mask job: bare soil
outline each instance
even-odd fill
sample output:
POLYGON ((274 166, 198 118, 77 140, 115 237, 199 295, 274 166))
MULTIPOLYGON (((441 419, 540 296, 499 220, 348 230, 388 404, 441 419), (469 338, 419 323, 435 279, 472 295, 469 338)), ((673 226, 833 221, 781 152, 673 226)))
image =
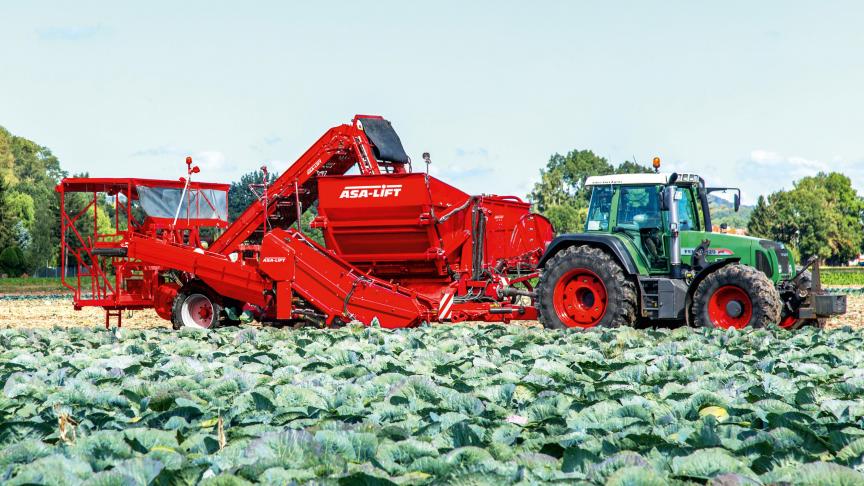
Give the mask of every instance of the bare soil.
MULTIPOLYGON (((0 300, 0 328, 14 327, 19 328, 35 328, 100 326, 105 327, 105 311, 100 308, 87 307, 79 311, 74 310, 71 298, 50 298, 48 299, 0 300)), ((122 326, 132 328, 149 328, 164 327, 170 329, 171 325, 168 321, 162 319, 151 309, 131 313, 123 312, 122 326)))
MULTIPOLYGON (((50 328, 55 326, 62 327, 105 326, 105 312, 100 308, 87 308, 75 312, 70 298, 50 298, 48 299, 0 300, 0 328, 50 328)), ((847 314, 829 320, 827 328, 841 327, 846 325, 858 328, 864 328, 864 295, 860 294, 848 295, 848 305, 847 314)), ((122 326, 129 328, 171 328, 170 322, 162 319, 152 310, 142 310, 131 313, 124 312, 122 326)), ((532 321, 526 325, 538 325, 532 321)))

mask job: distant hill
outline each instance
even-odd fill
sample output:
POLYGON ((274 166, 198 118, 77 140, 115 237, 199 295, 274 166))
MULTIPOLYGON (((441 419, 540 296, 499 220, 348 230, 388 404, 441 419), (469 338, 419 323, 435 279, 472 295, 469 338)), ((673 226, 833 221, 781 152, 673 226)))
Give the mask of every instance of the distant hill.
POLYGON ((708 197, 712 220, 712 224, 717 225, 726 224, 731 228, 735 228, 746 229, 748 223, 755 206, 740 205, 739 212, 735 213, 733 203, 715 195, 709 193, 708 197))

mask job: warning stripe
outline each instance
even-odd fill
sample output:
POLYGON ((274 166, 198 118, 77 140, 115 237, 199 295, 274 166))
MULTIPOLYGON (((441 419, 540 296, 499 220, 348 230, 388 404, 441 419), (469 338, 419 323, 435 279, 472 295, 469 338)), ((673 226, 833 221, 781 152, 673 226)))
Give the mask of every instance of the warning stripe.
POLYGON ((455 292, 451 291, 444 294, 439 304, 438 317, 439 321, 450 319, 452 314, 451 310, 454 299, 455 292))

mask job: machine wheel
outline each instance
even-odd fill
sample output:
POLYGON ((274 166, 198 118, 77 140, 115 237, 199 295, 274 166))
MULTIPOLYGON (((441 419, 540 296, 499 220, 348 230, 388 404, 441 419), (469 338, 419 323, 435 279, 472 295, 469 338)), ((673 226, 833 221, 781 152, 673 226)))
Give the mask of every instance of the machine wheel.
POLYGON ((762 272, 754 268, 739 264, 731 264, 719 269, 706 277, 699 285, 694 295, 692 308, 694 325, 703 327, 732 328, 742 329, 748 326, 758 328, 776 324, 780 321, 782 306, 779 293, 770 279, 762 272))
POLYGON ((827 322, 827 318, 800 319, 793 316, 788 316, 780 321, 779 327, 789 330, 795 330, 804 327, 810 327, 823 328, 827 322))
POLYGON ((637 298, 635 284, 626 278, 620 265, 605 251, 587 246, 573 246, 559 252, 546 263, 537 287, 537 300, 539 319, 544 326, 551 329, 605 327, 616 327, 622 325, 630 325, 636 320, 637 298))
MULTIPOLYGON (((787 315, 782 317, 781 318, 779 327, 789 330, 793 330, 808 326, 823 328, 827 322, 827 318, 800 319, 792 315, 787 315)), ((808 270, 801 275, 799 282, 800 288, 806 291, 805 295, 809 295, 812 289, 812 273, 808 270)), ((795 302, 800 306, 800 300, 796 298, 795 302)))
POLYGON ((178 330, 184 327, 189 327, 203 329, 208 329, 217 327, 222 309, 222 307, 209 292, 197 286, 181 289, 175 298, 172 311, 172 320, 173 328, 178 330))

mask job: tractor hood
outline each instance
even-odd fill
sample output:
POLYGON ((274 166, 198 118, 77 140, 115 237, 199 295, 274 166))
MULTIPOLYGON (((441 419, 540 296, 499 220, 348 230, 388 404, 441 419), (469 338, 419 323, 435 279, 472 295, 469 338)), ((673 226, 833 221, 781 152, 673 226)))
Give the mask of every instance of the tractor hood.
POLYGON ((681 241, 682 260, 689 265, 692 253, 703 239, 709 239, 711 243, 708 252, 707 261, 711 262, 727 258, 739 258, 743 264, 757 268, 764 273, 775 282, 793 277, 795 270, 795 262, 788 249, 785 245, 781 243, 748 236, 719 233, 709 233, 681 231, 681 241))

